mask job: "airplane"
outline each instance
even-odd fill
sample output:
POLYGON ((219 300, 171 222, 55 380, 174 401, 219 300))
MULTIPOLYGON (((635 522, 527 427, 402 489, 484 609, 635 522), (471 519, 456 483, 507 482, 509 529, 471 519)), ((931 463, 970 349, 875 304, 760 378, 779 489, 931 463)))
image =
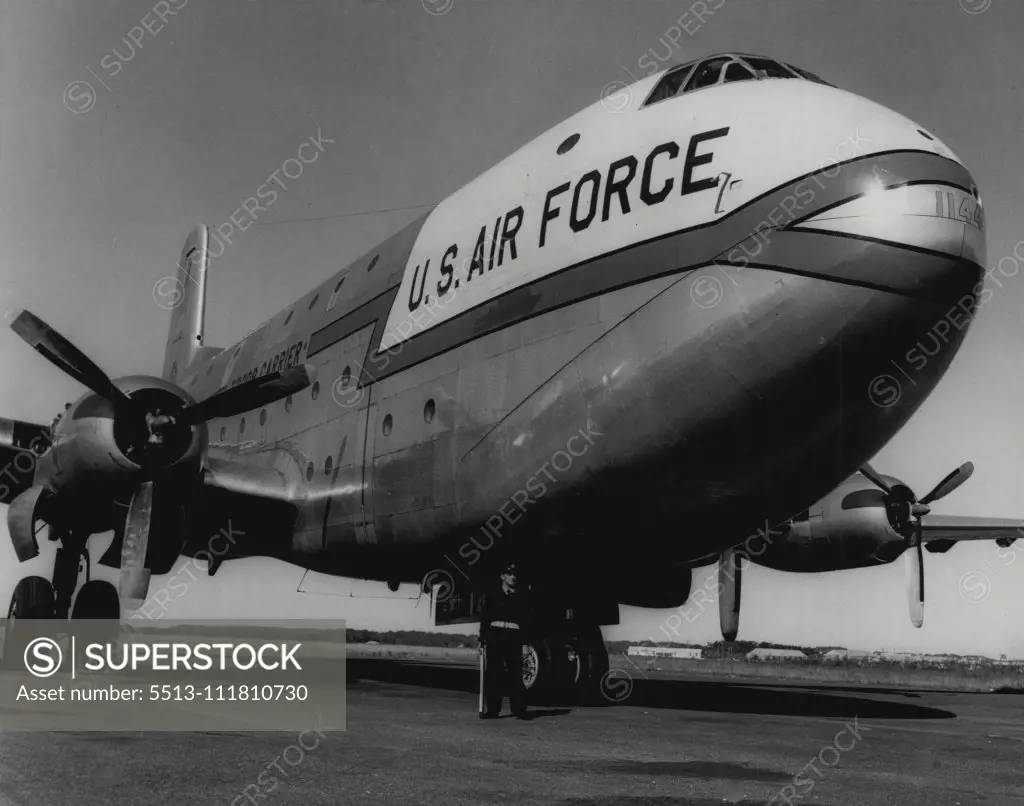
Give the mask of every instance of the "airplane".
MULTIPOLYGON (((648 76, 549 129, 225 349, 204 342, 207 267, 228 233, 199 224, 188 236, 175 277, 176 298, 161 374, 113 379, 30 311, 10 323, 16 334, 89 390, 48 426, 6 419, 0 426, 9 532, 20 562, 38 556, 38 523, 59 543, 51 579, 26 576, 11 597, 8 639, 24 618, 117 618, 144 605, 150 576, 167 573, 180 555, 198 556, 226 525, 234 536, 208 564, 211 576, 224 560, 262 555, 328 574, 423 586, 433 592, 437 624, 479 620, 480 599, 510 559, 529 583, 532 613, 525 659, 529 684, 592 692, 610 668, 600 627, 618 623, 620 606, 675 607, 689 598, 694 568, 717 556, 728 569, 739 555, 789 570, 825 570, 920 556, 925 507, 964 479, 965 470, 918 502, 903 484, 865 468, 935 388, 963 340, 983 289, 985 209, 968 168, 937 136, 898 113, 775 58, 724 52, 648 76), (90 535, 110 530, 115 540, 99 562, 120 568, 118 587, 88 577, 90 535), (774 550, 756 558, 744 540, 764 523, 785 528, 774 550), (878 380, 899 364, 911 382, 878 399, 878 380), (821 553, 822 539, 842 550, 821 553)), ((938 531, 945 542, 977 536, 985 527, 972 521, 938 531)), ((738 626, 739 572, 725 605, 738 626)))

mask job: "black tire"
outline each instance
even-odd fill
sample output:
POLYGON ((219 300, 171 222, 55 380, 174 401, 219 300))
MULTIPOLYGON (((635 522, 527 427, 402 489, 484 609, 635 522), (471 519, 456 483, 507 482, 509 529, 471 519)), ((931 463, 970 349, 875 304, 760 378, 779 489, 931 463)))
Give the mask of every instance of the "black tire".
POLYGON ((606 646, 599 628, 595 628, 578 637, 577 649, 580 665, 580 673, 577 683, 577 690, 582 703, 590 705, 608 705, 610 700, 604 695, 603 688, 607 682, 610 665, 606 646))
POLYGON ((106 619, 119 620, 121 615, 119 598, 117 590, 111 583, 99 580, 92 580, 84 584, 79 591, 75 600, 71 615, 71 619, 106 619))
POLYGON ((17 626, 17 621, 23 619, 53 619, 55 614, 55 603, 52 585, 47 579, 36 576, 22 578, 16 586, 12 595, 7 615, 2 653, 0 657, 0 667, 11 669, 22 669, 25 642, 17 626))
POLYGON ((524 646, 524 684, 527 690, 535 693, 546 692, 563 692, 572 690, 581 672, 578 656, 571 652, 571 646, 564 638, 555 636, 538 639, 528 640, 524 646), (531 679, 530 661, 528 659, 531 653, 535 659, 536 671, 531 679))

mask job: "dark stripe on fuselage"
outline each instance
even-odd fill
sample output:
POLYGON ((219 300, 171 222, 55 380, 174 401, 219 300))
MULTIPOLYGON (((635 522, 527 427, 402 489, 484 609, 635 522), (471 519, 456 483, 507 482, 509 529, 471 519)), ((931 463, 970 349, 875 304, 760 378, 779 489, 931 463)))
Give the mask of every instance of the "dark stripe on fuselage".
POLYGON ((926 298, 933 296, 923 266, 939 257, 954 262, 958 259, 941 253, 927 253, 899 244, 869 242, 878 265, 865 277, 863 261, 847 260, 863 256, 866 241, 832 234, 818 236, 829 240, 827 248, 811 248, 816 230, 788 231, 787 227, 863 194, 864 186, 884 175, 886 188, 916 183, 943 183, 969 190, 972 178, 963 166, 929 151, 895 151, 868 155, 802 175, 759 196, 720 219, 630 245, 610 253, 568 267, 508 291, 431 328, 423 330, 393 348, 373 353, 384 334, 384 327, 399 286, 394 287, 314 333, 309 340, 309 358, 376 320, 359 384, 365 386, 493 332, 544 313, 624 287, 718 262, 723 265, 768 266, 783 271, 926 298), (823 251, 830 254, 825 267, 814 261, 823 251), (777 221, 772 214, 781 209, 791 217, 777 221), (845 266, 855 266, 861 275, 843 274, 845 266), (810 196, 805 208, 799 201, 810 196), (751 244, 745 253, 742 244, 751 244))

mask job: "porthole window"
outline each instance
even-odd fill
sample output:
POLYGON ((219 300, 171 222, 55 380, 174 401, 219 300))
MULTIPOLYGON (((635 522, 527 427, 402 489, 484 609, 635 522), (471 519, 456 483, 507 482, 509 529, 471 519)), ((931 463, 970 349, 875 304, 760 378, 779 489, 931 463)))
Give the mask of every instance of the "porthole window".
POLYGON ((285 400, 285 409, 287 413, 291 411, 293 399, 291 395, 288 395, 285 400))
POLYGON ((264 408, 260 413, 260 426, 265 425, 267 416, 266 411, 264 408))
POLYGON ((578 132, 566 138, 558 147, 557 150, 557 155, 563 155, 572 149, 579 141, 581 136, 578 132))
POLYGON ((341 378, 343 388, 344 387, 348 387, 350 383, 351 379, 351 370, 350 366, 346 366, 343 371, 341 378))
POLYGON ((309 462, 306 471, 306 475, 307 481, 311 481, 314 475, 315 470, 313 462, 309 462))
POLYGON ((333 467, 333 458, 330 456, 328 456, 325 461, 324 470, 325 474, 330 475, 332 471, 333 467))
POLYGON ((392 416, 389 414, 384 417, 382 427, 382 431, 385 436, 389 435, 391 433, 393 425, 393 421, 392 416))
POLYGON ((246 421, 244 417, 240 419, 239 432, 240 434, 244 434, 246 426, 246 421))
POLYGON ((319 298, 319 294, 315 294, 308 306, 308 309, 311 310, 316 304, 319 298))
POLYGON ((371 272, 375 267, 379 259, 379 255, 375 255, 370 262, 367 268, 367 272, 371 272))
POLYGON ((426 423, 431 423, 435 416, 436 410, 436 406, 433 399, 429 399, 424 406, 423 416, 426 423))
POLYGON ((327 312, 333 310, 336 304, 346 277, 343 276, 337 283, 328 301, 326 308, 327 312))
POLYGON ((311 392, 311 396, 313 400, 317 400, 320 390, 320 385, 318 381, 313 384, 311 392))

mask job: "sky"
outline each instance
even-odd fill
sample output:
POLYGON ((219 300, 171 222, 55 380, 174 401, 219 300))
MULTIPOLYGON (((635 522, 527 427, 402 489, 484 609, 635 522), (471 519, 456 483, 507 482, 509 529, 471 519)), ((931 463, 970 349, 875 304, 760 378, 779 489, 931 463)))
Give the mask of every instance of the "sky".
MULTIPOLYGON (((970 482, 933 508, 938 512, 1024 518, 1024 426, 1018 412, 1024 384, 1017 347, 1024 335, 1024 218, 1024 161, 1021 156, 1024 5, 1014 0, 707 0, 714 14, 699 20, 690 0, 171 0, 0 0, 0 299, 7 318, 27 307, 62 332, 113 376, 160 371, 168 323, 158 283, 173 272, 184 238, 196 221, 220 225, 311 137, 320 144, 316 159, 210 264, 206 344, 230 345, 282 307, 535 136, 599 98, 609 84, 641 77, 652 60, 667 66, 719 51, 737 50, 777 56, 900 112, 934 132, 964 160, 979 185, 986 209, 991 300, 982 308, 949 372, 920 410, 873 462, 922 494, 949 470, 970 458, 978 468, 970 482)), ((1024 656, 1024 553, 981 543, 926 557, 928 599, 924 629, 913 630, 906 613, 902 562, 878 569, 807 576, 753 568, 745 575, 740 638, 813 645, 1024 656)), ((391 596, 383 584, 334 580, 263 559, 228 563, 210 580, 182 559, 177 572, 196 576, 167 617, 308 616, 347 618, 353 627, 428 628, 429 606, 410 585, 391 596)), ((83 391, 5 329, 0 336, 0 416, 45 422, 83 391)), ((605 636, 701 642, 718 638, 718 613, 691 605, 679 613, 623 609, 623 623, 605 636)), ((0 601, 25 573, 43 571, 50 554, 19 568, 8 541, 0 541, 0 601)), ((696 573, 698 587, 713 568, 696 573)))

